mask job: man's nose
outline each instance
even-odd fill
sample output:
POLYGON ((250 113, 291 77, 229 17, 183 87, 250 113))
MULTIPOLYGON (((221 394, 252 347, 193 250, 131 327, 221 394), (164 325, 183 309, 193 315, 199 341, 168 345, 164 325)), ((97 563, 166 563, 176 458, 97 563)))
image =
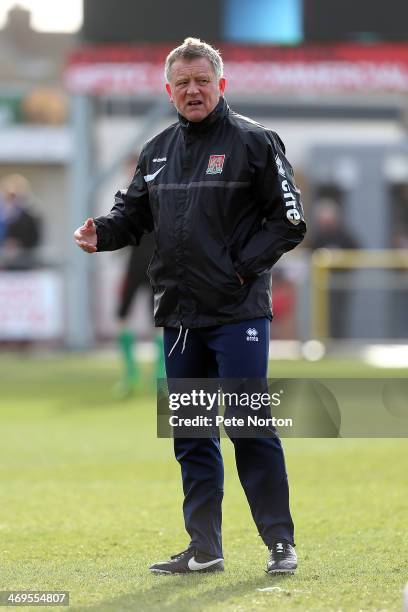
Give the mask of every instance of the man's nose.
POLYGON ((187 94, 190 95, 194 95, 198 93, 199 91, 199 89, 197 85, 194 81, 190 81, 187 88, 187 94))

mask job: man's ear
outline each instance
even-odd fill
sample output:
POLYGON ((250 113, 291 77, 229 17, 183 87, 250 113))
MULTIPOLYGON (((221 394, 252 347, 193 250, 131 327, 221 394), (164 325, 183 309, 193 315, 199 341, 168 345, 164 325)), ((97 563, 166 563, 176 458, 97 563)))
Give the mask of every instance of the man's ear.
POLYGON ((219 86, 220 96, 223 96, 225 91, 226 85, 226 79, 223 77, 222 76, 219 80, 219 86))
POLYGON ((170 85, 168 84, 170 83, 166 83, 165 88, 166 86, 166 90, 169 96, 170 102, 172 103, 174 102, 173 99, 170 85))

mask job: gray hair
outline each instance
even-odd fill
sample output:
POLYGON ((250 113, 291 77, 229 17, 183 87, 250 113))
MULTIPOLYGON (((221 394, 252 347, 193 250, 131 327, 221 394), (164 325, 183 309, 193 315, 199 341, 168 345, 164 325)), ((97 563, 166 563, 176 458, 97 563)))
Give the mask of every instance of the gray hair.
POLYGON ((174 62, 179 59, 191 60, 197 58, 203 57, 208 59, 212 65, 215 74, 218 80, 223 76, 223 61, 219 52, 210 45, 202 41, 199 38, 187 37, 181 45, 172 50, 166 58, 165 67, 165 77, 167 82, 169 82, 171 68, 174 62))

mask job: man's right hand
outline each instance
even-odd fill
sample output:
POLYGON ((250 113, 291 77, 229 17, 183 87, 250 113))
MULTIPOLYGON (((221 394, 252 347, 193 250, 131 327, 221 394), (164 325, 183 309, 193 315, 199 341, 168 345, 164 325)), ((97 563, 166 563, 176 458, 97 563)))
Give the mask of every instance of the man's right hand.
POLYGON ((97 251, 97 238, 96 227, 92 218, 88 218, 83 225, 78 228, 74 233, 74 238, 77 245, 84 251, 89 253, 93 253, 97 251))

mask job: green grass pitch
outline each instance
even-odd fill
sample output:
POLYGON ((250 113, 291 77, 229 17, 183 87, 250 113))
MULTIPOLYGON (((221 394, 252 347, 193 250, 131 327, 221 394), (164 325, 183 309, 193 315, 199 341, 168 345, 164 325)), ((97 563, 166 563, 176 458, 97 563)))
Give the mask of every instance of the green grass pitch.
MULTIPOLYGON (((226 570, 224 574, 177 577, 151 575, 147 570, 150 563, 182 550, 187 542, 182 522, 179 468, 172 456, 171 441, 156 439, 155 398, 153 391, 123 403, 111 400, 110 390, 118 375, 118 365, 114 360, 86 357, 20 358, 0 355, 0 500, 0 590, 70 590, 71 610, 126 611, 209 610, 242 612, 264 610, 341 611, 401 610, 402 588, 408 580, 407 549, 408 533, 408 445, 406 439, 292 439, 284 441, 291 487, 292 509, 295 521, 299 568, 295 577, 270 577, 263 572, 267 552, 257 534, 236 474, 231 443, 223 439, 226 474, 223 529, 226 570)), ((328 360, 315 364, 273 362, 271 376, 384 376, 381 372, 354 362, 328 360)))

